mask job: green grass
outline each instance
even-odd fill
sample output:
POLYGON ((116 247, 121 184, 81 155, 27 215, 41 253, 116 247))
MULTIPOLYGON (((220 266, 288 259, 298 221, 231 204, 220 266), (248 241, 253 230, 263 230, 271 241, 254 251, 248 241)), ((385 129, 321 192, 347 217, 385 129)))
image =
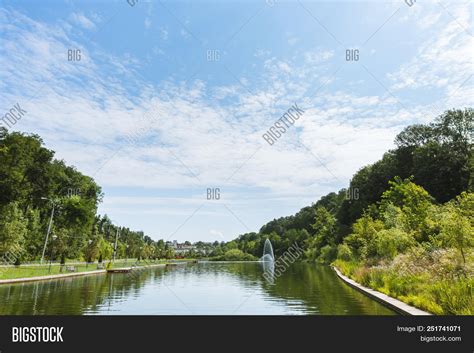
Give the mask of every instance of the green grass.
POLYGON ((415 275, 411 274, 401 274, 387 269, 366 267, 363 263, 358 263, 353 261, 349 262, 338 259, 333 264, 345 275, 351 278, 361 284, 376 290, 426 311, 440 315, 474 315, 474 278, 465 278, 461 277, 441 280, 435 279, 428 273, 415 275))
MULTIPOLYGON (((76 270, 75 272, 86 272, 97 270, 97 262, 86 265, 84 264, 74 264, 74 261, 69 261, 65 266, 60 266, 58 263, 39 265, 26 265, 7 267, 0 267, 0 280, 7 279, 25 278, 50 275, 67 274, 66 266, 74 266, 76 270)), ((112 268, 131 267, 132 265, 139 266, 143 266, 164 263, 170 262, 170 260, 157 260, 155 261, 143 260, 139 262, 135 259, 127 259, 127 262, 123 259, 119 259, 112 264, 112 268)), ((104 261, 104 270, 109 262, 110 261, 104 261)), ((187 258, 182 261, 189 261, 187 258)))

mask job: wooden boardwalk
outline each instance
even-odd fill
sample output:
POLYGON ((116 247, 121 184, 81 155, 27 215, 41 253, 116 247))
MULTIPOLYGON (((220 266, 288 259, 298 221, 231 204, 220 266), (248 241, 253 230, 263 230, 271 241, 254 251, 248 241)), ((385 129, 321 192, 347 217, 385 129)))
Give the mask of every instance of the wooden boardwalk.
POLYGON ((107 269, 107 273, 126 273, 131 272, 132 268, 130 267, 126 267, 128 268, 113 268, 107 269))

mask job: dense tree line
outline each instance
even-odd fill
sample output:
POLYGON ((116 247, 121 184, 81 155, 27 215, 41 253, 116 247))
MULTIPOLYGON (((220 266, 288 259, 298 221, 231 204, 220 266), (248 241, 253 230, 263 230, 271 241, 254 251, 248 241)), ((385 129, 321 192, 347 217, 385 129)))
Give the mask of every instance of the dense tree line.
POLYGON ((143 233, 114 225, 108 217, 97 215, 97 207, 103 196, 100 186, 90 177, 83 174, 60 160, 54 159, 54 152, 44 147, 40 136, 7 131, 3 126, 0 130, 0 255, 10 259, 14 258, 20 261, 33 261, 41 258, 47 229, 53 205, 55 210, 51 233, 45 253, 45 259, 80 259, 90 261, 110 259, 114 251, 115 239, 118 231, 117 257, 154 258, 174 258, 174 250, 162 240, 154 241, 143 233))
MULTIPOLYGON (((448 110, 432 123, 424 125, 418 124, 409 126, 397 135, 395 140, 396 148, 385 153, 382 159, 359 170, 353 177, 348 188, 324 196, 313 204, 302 209, 294 215, 272 220, 263 226, 258 233, 249 233, 241 235, 232 242, 232 246, 257 257, 261 256, 265 239, 269 238, 273 245, 276 256, 281 255, 293 242, 297 242, 306 249, 305 258, 327 262, 336 258, 338 247, 366 217, 381 217, 380 213, 387 212, 386 205, 382 212, 379 205, 385 205, 388 190, 395 187, 393 183, 404 185, 409 182, 410 187, 419 187, 427 195, 432 205, 439 205, 454 199, 464 192, 472 192, 474 185, 474 158, 472 153, 474 128, 473 122, 474 114, 472 108, 461 110, 448 110)), ((411 227, 420 227, 416 232, 416 239, 421 242, 428 241, 433 234, 416 221, 418 216, 423 218, 425 212, 431 212, 421 207, 409 211, 414 213, 409 216, 411 227)), ((403 210, 409 207, 399 202, 396 206, 403 210)))

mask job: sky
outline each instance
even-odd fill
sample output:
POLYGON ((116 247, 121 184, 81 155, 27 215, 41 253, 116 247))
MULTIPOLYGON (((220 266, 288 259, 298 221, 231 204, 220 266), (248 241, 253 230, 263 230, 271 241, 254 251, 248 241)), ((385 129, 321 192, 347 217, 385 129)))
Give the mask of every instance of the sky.
POLYGON ((328 193, 348 186, 351 176, 362 167, 378 160, 392 147, 396 134, 409 124, 430 122, 445 109, 473 106, 473 71, 472 4, 468 1, 342 1, 128 1, 0 1, 0 112, 2 116, 17 103, 27 112, 10 130, 40 134, 47 148, 57 151, 55 156, 95 179, 105 193, 98 212, 109 216, 116 224, 143 231, 154 239, 201 241, 228 241, 243 233, 255 231, 272 219, 293 214, 328 193), (305 112, 271 145, 261 136, 295 104, 305 112), (208 189, 218 190, 219 199, 208 199, 208 189))

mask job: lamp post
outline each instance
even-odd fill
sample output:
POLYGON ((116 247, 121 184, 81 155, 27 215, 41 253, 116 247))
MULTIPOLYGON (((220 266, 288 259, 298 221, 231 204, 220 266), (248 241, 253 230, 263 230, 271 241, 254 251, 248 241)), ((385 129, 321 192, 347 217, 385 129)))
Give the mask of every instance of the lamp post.
MULTIPOLYGON (((113 255, 109 258, 109 262, 112 262, 113 260, 113 255)), ((112 248, 113 248, 114 245, 113 242, 111 242, 109 243, 112 248)))
POLYGON ((53 234, 52 236, 52 240, 51 253, 49 269, 49 273, 51 273, 51 269, 53 257, 54 251, 53 253, 54 247, 54 242, 57 238, 57 236, 53 234))
POLYGON ((116 235, 114 247, 113 262, 115 262, 117 249, 117 244, 119 232, 119 228, 117 226, 116 235))
POLYGON ((41 197, 42 200, 47 200, 51 201, 52 205, 53 205, 49 222, 46 236, 41 259, 40 264, 43 264, 45 252, 49 235, 51 230, 53 220, 55 209, 56 204, 55 204, 54 200, 45 197, 41 197))
MULTIPOLYGON (((86 269, 88 268, 88 264, 90 259, 88 258, 89 254, 86 258, 86 269)), ((90 239, 88 241, 89 248, 90 246, 91 245, 93 241, 90 239)))

